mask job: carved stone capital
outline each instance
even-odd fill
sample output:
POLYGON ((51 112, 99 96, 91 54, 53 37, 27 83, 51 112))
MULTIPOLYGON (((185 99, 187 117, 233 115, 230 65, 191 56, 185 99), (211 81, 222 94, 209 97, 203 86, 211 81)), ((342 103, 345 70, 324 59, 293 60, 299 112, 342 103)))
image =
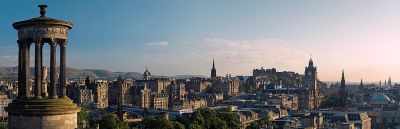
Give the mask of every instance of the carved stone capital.
POLYGON ((34 41, 33 42, 36 44, 43 44, 43 40, 40 38, 36 38, 32 40, 34 41))
POLYGON ((19 39, 18 41, 17 39, 18 46, 22 48, 24 48, 28 46, 28 47, 31 45, 31 41, 29 40, 23 39, 19 39))
POLYGON ((55 39, 51 39, 49 43, 49 45, 53 47, 56 46, 57 46, 57 40, 55 39))
POLYGON ((58 42, 59 45, 64 47, 68 44, 68 40, 64 39, 59 39, 58 42))

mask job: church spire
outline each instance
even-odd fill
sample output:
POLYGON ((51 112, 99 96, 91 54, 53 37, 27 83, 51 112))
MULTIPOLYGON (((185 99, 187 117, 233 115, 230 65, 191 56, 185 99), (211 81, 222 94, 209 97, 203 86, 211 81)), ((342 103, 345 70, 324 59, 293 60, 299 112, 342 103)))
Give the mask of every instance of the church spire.
POLYGON ((360 86, 363 86, 363 79, 361 77, 360 86))
POLYGON ((213 68, 215 69, 214 57, 213 60, 213 68))
POLYGON ((341 101, 341 105, 344 106, 345 106, 346 102, 347 95, 348 95, 346 90, 345 81, 344 70, 342 70, 341 85, 340 84, 339 94, 341 101))
POLYGON ((211 72, 211 78, 216 78, 216 71, 214 59, 213 58, 213 62, 211 72))
POLYGON ((344 70, 342 68, 342 72, 341 83, 345 83, 344 70))

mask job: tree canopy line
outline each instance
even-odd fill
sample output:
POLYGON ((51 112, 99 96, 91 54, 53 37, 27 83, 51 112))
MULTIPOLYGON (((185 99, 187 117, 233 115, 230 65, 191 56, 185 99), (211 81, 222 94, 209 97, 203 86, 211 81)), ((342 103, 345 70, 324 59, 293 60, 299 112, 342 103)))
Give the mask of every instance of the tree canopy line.
POLYGON ((341 102, 340 97, 336 94, 331 94, 329 95, 322 100, 324 101, 322 101, 320 106, 322 107, 320 108, 331 108, 343 106, 341 102))
MULTIPOLYGON (((130 127, 141 129, 240 129, 240 121, 238 116, 233 112, 223 109, 218 110, 214 110, 209 108, 202 108, 195 111, 189 118, 178 117, 170 120, 163 117, 158 117, 154 115, 149 115, 144 117, 141 122, 134 124, 129 125, 128 123, 120 120, 113 114, 109 114, 105 115, 98 120, 89 120, 88 115, 86 110, 82 110, 82 111, 78 113, 78 124, 86 123, 92 125, 99 124, 100 129, 130 129, 130 127)), ((246 129, 259 129, 263 127, 275 126, 268 118, 262 118, 258 120, 251 123, 246 129)))

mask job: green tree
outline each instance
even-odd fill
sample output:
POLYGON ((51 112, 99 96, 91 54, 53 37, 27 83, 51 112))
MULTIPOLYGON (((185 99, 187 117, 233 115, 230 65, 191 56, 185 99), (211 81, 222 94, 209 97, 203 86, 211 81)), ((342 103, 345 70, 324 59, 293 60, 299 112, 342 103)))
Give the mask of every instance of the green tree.
POLYGON ((5 125, 0 125, 0 129, 7 129, 9 128, 5 125))
POLYGON ((217 112, 208 108, 202 108, 195 112, 190 119, 188 126, 188 128, 193 129, 236 129, 240 127, 239 117, 237 116, 233 113, 229 111, 223 112, 217 112))
POLYGON ((185 129, 185 126, 182 124, 176 121, 172 121, 173 129, 185 129))
POLYGON ((225 121, 227 126, 227 129, 236 129, 240 128, 240 122, 239 118, 235 113, 231 112, 227 112, 225 113, 221 113, 217 116, 221 117, 219 118, 225 121))
POLYGON ((259 129, 265 127, 273 127, 277 126, 275 124, 271 122, 269 117, 266 117, 262 118, 258 120, 253 122, 248 126, 247 125, 246 129, 259 129))
POLYGON ((166 119, 161 118, 157 118, 156 116, 149 115, 151 116, 147 116, 142 119, 142 127, 145 129, 185 129, 185 126, 182 124, 176 121, 170 121, 166 119))
POLYGON ((342 106, 340 100, 339 96, 336 95, 336 94, 332 94, 328 96, 329 97, 324 98, 323 102, 322 100, 320 107, 321 105, 321 108, 329 108, 342 106))
POLYGON ((106 114, 106 115, 101 118, 101 119, 96 122, 99 123, 100 129, 127 129, 129 128, 128 123, 121 121, 114 115, 112 114, 106 114))
POLYGON ((89 125, 89 119, 88 114, 86 109, 82 108, 80 112, 78 112, 77 118, 78 116, 77 120, 78 124, 84 124, 84 123, 88 125, 89 125))

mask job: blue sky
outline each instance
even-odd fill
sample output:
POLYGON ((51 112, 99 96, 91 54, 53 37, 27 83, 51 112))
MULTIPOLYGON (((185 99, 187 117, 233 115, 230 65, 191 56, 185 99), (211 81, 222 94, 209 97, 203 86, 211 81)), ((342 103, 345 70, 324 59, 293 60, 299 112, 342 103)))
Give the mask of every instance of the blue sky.
MULTIPOLYGON (((362 78, 366 81, 374 81, 383 80, 391 74, 393 81, 400 77, 400 59, 395 59, 400 53, 399 48, 400 34, 400 3, 396 1, 380 1, 340 0, 330 1, 308 0, 278 0, 274 1, 264 0, 245 1, 241 0, 201 0, 196 1, 178 0, 157 0, 153 1, 145 0, 120 0, 116 1, 98 0, 77 0, 59 1, 41 0, 37 1, 29 0, 6 0, 1 2, 0 17, 0 66, 16 66, 17 47, 16 43, 17 33, 10 25, 14 22, 39 16, 37 5, 41 3, 49 4, 47 16, 73 22, 74 26, 71 31, 68 47, 68 66, 78 68, 98 68, 116 71, 132 71, 143 72, 147 66, 153 74, 161 75, 192 74, 209 75, 212 59, 215 57, 218 75, 224 75, 228 73, 236 75, 251 75, 252 68, 275 68, 303 73, 311 53, 319 71, 320 80, 340 80, 341 70, 345 69, 347 80, 358 81, 362 78)), ((48 50, 45 50, 45 56, 48 56, 48 50)))

